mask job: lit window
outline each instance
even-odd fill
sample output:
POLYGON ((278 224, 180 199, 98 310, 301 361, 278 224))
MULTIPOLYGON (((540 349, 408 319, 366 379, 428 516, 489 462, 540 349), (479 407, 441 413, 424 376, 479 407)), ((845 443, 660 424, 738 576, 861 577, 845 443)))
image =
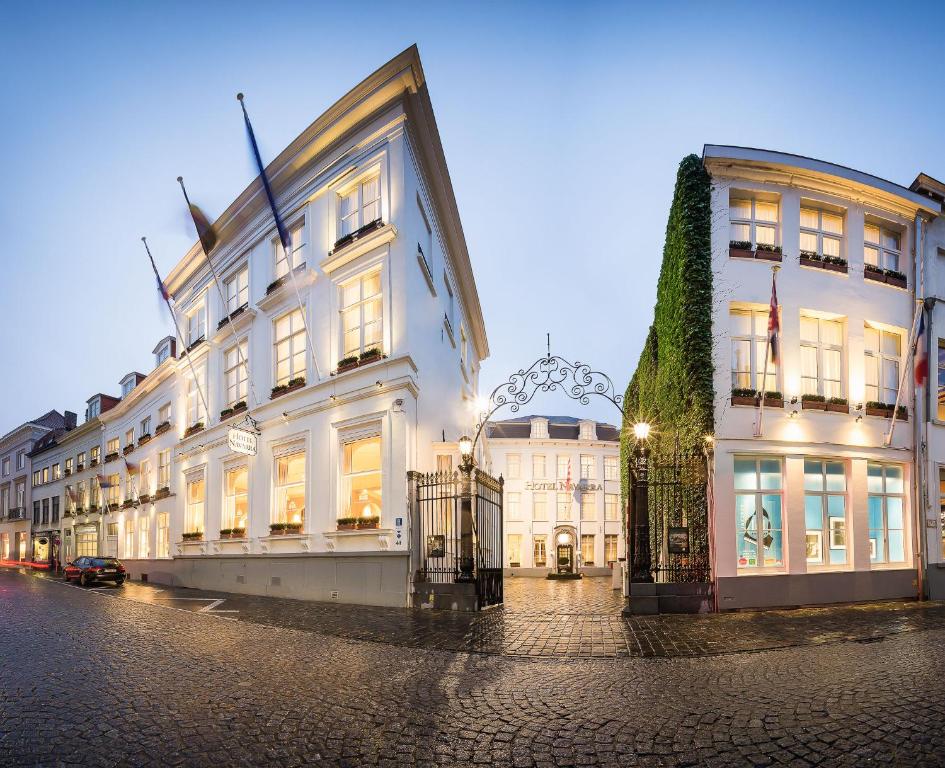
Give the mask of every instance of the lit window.
MULTIPOLYGON (((65 460, 65 470, 66 474, 71 475, 73 471, 74 463, 74 459, 70 457, 65 460)), ((4 469, 8 470, 8 464, 5 459, 4 469)), ((4 471, 4 474, 8 474, 9 471, 4 471)))
POLYGON ((116 474, 108 475, 107 480, 107 496, 106 496, 109 507, 116 507, 120 504, 121 500, 120 496, 121 492, 120 482, 121 480, 120 475, 116 474))
POLYGON ((171 404, 166 402, 159 410, 158 416, 159 424, 169 423, 171 416, 171 404))
POLYGON ((557 469, 556 478, 559 480, 567 480, 570 476, 570 458, 566 456, 557 456, 556 461, 557 469))
POLYGON ((354 185, 339 196, 339 207, 340 217, 339 238, 344 237, 373 222, 381 218, 380 199, 380 180, 378 175, 354 185))
POLYGON ((245 339, 228 349, 224 354, 224 379, 226 391, 226 405, 231 407, 240 402, 245 402, 247 396, 248 380, 246 365, 248 350, 247 342, 245 339))
POLYGON ((864 226, 864 263, 886 269, 898 271, 900 262, 901 244, 901 233, 867 222, 864 226))
MULTIPOLYGON (((296 269, 304 263, 304 248, 305 244, 303 239, 304 229, 304 221, 300 221, 290 229, 289 240, 292 263, 292 269, 296 269)), ((279 279, 287 275, 289 271, 289 264, 278 236, 273 242, 274 252, 274 270, 275 278, 279 279)))
POLYGON ((123 557, 128 558, 134 558, 134 521, 130 519, 125 521, 125 539, 123 557))
POLYGON ((381 512, 381 438, 376 436, 344 444, 344 460, 343 471, 345 507, 344 516, 359 518, 380 518, 381 512))
POLYGON ((158 457, 158 468, 157 489, 169 489, 170 463, 170 449, 166 449, 159 452, 158 457))
POLYGON ((344 356, 359 355, 371 349, 380 348, 382 344, 383 305, 381 291, 381 276, 379 270, 368 275, 360 277, 342 286, 342 316, 343 350, 344 356))
POLYGON ((605 534, 604 538, 605 554, 605 562, 610 563, 616 562, 618 558, 618 535, 614 534, 605 534))
POLYGON ((618 456, 604 456, 604 480, 619 480, 618 460, 618 456))
POLYGON ((748 242, 754 245, 768 245, 773 246, 777 244, 778 203, 744 198, 731 200, 729 209, 730 219, 730 241, 739 242, 748 242))
POLYGON ((846 485, 844 464, 840 461, 828 461, 805 458, 804 469, 806 543, 806 560, 809 565, 842 565, 847 563, 846 485))
MULTIPOLYGON (((193 375, 193 373, 189 373, 187 380, 186 405, 187 409, 187 424, 189 428, 200 424, 206 424, 206 414, 203 405, 201 389, 193 375)), ((199 369, 197 375, 204 379, 204 372, 199 369)))
MULTIPOLYGON (((113 454, 117 454, 119 452, 120 444, 119 438, 115 437, 108 440, 106 444, 106 455, 109 456, 113 454)), ((97 446, 92 448, 93 459, 97 459, 97 446)))
POLYGON ((205 480, 201 477, 187 481, 185 532, 189 533, 204 532, 205 492, 205 480))
POLYGON ((150 495, 151 491, 151 483, 152 479, 151 474, 151 461, 146 459, 141 462, 139 470, 139 484, 138 493, 141 495, 150 495))
POLYGON ((140 421, 140 437, 150 436, 151 432, 151 417, 149 416, 140 421))
POLYGON ((192 345, 205 338, 206 334, 206 320, 203 304, 190 311, 186 318, 187 332, 187 340, 188 346, 192 345))
POLYGON ((737 564, 739 568, 783 567, 782 489, 782 463, 780 458, 736 457, 734 461, 735 479, 736 530, 737 564))
POLYGON ((245 466, 228 470, 225 474, 225 492, 222 529, 246 529, 248 516, 248 470, 245 466))
POLYGON ((546 542, 548 538, 544 535, 537 535, 533 537, 533 561, 534 567, 545 567, 547 562, 546 542))
POLYGON ((588 534, 581 534, 581 550, 582 564, 585 566, 593 566, 595 562, 595 536, 588 534))
POLYGON ((533 497, 533 519, 536 521, 545 521, 548 519, 547 514, 547 493, 543 492, 534 492, 533 497))
POLYGON ((605 520, 619 520, 619 494, 607 493, 605 495, 605 520))
MULTIPOLYGON (((100 446, 93 446, 90 450, 90 455, 91 465, 94 466, 99 463, 100 457, 100 446)), ((85 461, 85 453, 79 453, 79 464, 82 465, 85 461)), ((117 452, 117 438, 115 441, 115 452, 117 452)))
POLYGON ((138 556, 141 559, 145 559, 150 556, 149 527, 147 517, 141 517, 138 522, 139 529, 138 556))
POLYGON ((169 543, 169 513, 163 512, 157 514, 157 557, 162 558, 167 558, 170 556, 169 543))
POLYGON ((521 534, 507 534, 508 563, 510 567, 520 567, 521 563, 521 534))
POLYGON ((871 463, 867 464, 868 513, 870 557, 871 563, 903 562, 905 558, 904 501, 904 474, 902 466, 871 463))
POLYGON ((276 471, 275 486, 276 494, 275 501, 276 505, 272 522, 279 523, 300 524, 304 522, 305 514, 305 452, 299 452, 280 457, 276 461, 276 471))
POLYGON ((544 479, 546 476, 546 460, 544 455, 533 455, 532 460, 532 477, 535 479, 544 479))
POLYGON ((453 469, 452 466, 452 456, 445 454, 438 454, 436 458, 437 466, 437 473, 452 474, 453 469))
POLYGON ((560 492, 556 494, 556 516, 557 520, 571 520, 572 494, 560 492))
POLYGON ((879 402, 893 405, 896 401, 899 383, 901 346, 901 337, 898 333, 879 329, 866 324, 864 331, 865 351, 865 389, 867 402, 879 402))
POLYGON ((238 309, 248 304, 249 289, 248 282, 248 267, 245 266, 225 282, 225 293, 226 303, 225 314, 229 316, 238 309))
POLYGON ((595 467, 596 464, 595 457, 591 455, 580 455, 581 473, 581 479, 592 479, 596 476, 595 467))
POLYGON ((802 394, 822 395, 827 398, 834 397, 841 397, 843 393, 842 370, 843 344, 843 325, 841 321, 823 319, 801 315, 800 320, 801 386, 802 394))
POLYGON ((135 435, 134 428, 126 430, 125 439, 125 447, 133 446, 135 441, 135 435))
POLYGON ((736 388, 769 391, 777 391, 777 367, 771 357, 771 352, 768 348, 768 309, 762 310, 730 310, 732 354, 732 388, 736 388), (768 352, 766 386, 761 386, 763 376, 766 348, 768 352))
POLYGON ((596 492, 582 492, 580 498, 580 502, 581 520, 588 521, 592 521, 596 519, 596 492))
POLYGON ((292 380, 298 378, 305 378, 306 372, 306 340, 301 309, 295 309, 276 320, 274 324, 275 334, 274 351, 275 369, 274 373, 275 385, 286 385, 292 380))
POLYGON ((507 492, 505 495, 505 504, 508 520, 516 521, 521 519, 521 509, 520 492, 507 492))
POLYGON ((508 454, 506 459, 507 469, 507 479, 517 479, 521 477, 521 458, 520 454, 508 454))
POLYGON ((818 209, 802 207, 800 213, 800 252, 804 253, 833 257, 842 257, 843 219, 842 215, 818 209))

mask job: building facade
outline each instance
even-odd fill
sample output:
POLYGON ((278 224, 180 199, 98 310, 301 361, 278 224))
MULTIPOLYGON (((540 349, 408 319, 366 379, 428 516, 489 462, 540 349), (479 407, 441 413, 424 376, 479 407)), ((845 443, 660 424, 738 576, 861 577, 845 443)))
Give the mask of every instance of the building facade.
POLYGON ((715 402, 713 468, 715 582, 718 608, 807 604, 916 596, 923 576, 927 535, 934 530, 935 560, 941 560, 940 515, 927 516, 917 496, 917 440, 926 411, 916 398, 910 350, 917 323, 917 299, 923 298, 922 272, 930 244, 923 233, 941 214, 941 204, 923 193, 840 166, 777 152, 706 145, 702 161, 711 178, 712 325, 715 402), (776 266, 780 330, 779 359, 766 358, 772 266, 776 266), (763 410, 755 392, 766 391, 763 410))
POLYGON ((619 462, 619 430, 611 425, 564 416, 528 416, 487 423, 488 450, 492 474, 504 477, 504 560, 507 574, 544 577, 550 573, 600 575, 609 575, 616 562, 624 556, 624 543, 619 462))

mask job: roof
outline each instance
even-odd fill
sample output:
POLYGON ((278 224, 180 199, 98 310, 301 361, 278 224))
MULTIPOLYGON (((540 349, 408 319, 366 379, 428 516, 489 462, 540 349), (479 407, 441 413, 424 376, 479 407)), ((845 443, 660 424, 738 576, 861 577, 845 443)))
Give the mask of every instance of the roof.
POLYGON ((619 442, 621 430, 613 425, 592 420, 566 416, 529 415, 500 421, 489 422, 487 426, 487 434, 492 439, 529 439, 531 435, 531 420, 536 419, 548 419, 549 439, 566 440, 579 440, 581 422, 591 422, 595 424, 596 430, 596 437, 597 441, 619 442))
POLYGON ((775 170, 790 170, 794 179, 797 171, 807 172, 809 178, 824 178, 829 177, 841 179, 853 186, 868 189, 891 201, 896 201, 901 206, 922 210, 937 215, 942 212, 941 205, 928 197, 904 186, 877 176, 844 166, 801 155, 764 149, 727 145, 705 144, 703 150, 703 163, 709 169, 742 163, 775 170))
POLYGON ((67 427, 67 421, 64 415, 55 410, 51 410, 44 414, 21 424, 0 437, 0 444, 13 435, 28 427, 37 427, 41 429, 50 430, 67 427))

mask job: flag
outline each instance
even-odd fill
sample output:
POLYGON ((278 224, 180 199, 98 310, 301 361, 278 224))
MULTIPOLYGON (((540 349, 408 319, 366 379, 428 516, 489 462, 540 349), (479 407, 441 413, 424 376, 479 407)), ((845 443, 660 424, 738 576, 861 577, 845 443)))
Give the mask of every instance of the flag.
POLYGON ((113 487, 113 484, 108 480, 104 474, 100 474, 96 476, 100 488, 105 489, 113 487))
POLYGON ((920 312, 920 317, 916 342, 914 365, 915 387, 924 387, 927 383, 929 371, 927 332, 924 317, 924 307, 920 312))
POLYGON ((203 249, 205 253, 208 257, 218 241, 218 236, 216 231, 209 219, 197 205, 191 203, 182 178, 180 175, 177 179, 183 191, 185 199, 203 249))
POLYGON ((134 463, 130 462, 125 458, 123 458, 126 469, 128 473, 133 474, 138 472, 138 465, 134 463))
POLYGON ((769 310, 768 327, 768 338, 771 360, 776 366, 779 362, 779 333, 780 327, 777 297, 775 279, 773 275, 772 280, 772 290, 769 310))
POLYGON ((157 283, 158 290, 162 297, 166 301, 170 301, 170 295, 165 285, 157 273, 155 272, 157 283))
POLYGON ((569 458, 568 463, 567 470, 566 487, 566 491, 570 492, 572 487, 572 480, 571 461, 569 458))
POLYGON ((264 167, 249 116, 244 103, 242 92, 236 96, 241 105, 248 137, 254 157, 268 202, 274 217, 278 232, 284 251, 287 255, 291 253, 290 235, 277 209, 271 186, 264 167))

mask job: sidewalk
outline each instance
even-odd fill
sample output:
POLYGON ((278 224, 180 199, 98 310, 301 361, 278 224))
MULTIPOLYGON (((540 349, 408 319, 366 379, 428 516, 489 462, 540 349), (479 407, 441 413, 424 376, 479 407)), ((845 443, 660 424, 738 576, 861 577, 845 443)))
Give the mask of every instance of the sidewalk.
MULTIPOLYGON (((220 618, 295 629, 337 637, 411 647, 513 656, 567 658, 692 657, 851 641, 874 642, 898 633, 945 628, 945 603, 901 601, 776 611, 643 617, 624 617, 610 609, 620 603, 596 587, 585 585, 596 594, 590 602, 591 612, 583 611, 573 592, 559 600, 534 600, 532 590, 554 596, 550 586, 568 583, 518 579, 509 581, 509 604, 477 614, 399 609, 316 602, 198 590, 130 582, 120 588, 106 586, 93 590, 102 595, 206 614, 220 618), (603 604, 610 612, 594 612, 603 604)), ((60 578, 48 573, 30 571, 27 575, 63 584, 60 578)))

